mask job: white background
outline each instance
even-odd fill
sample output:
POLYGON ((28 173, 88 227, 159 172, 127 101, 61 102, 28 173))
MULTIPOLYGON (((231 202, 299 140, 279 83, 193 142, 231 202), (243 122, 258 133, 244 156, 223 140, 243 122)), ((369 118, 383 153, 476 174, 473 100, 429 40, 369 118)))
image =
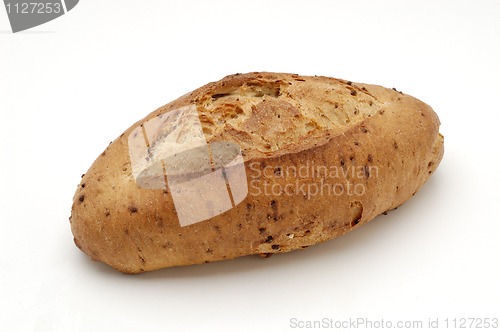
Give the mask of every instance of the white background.
POLYGON ((429 318, 438 318, 442 328, 446 318, 500 318, 499 254, 500 224, 498 209, 499 196, 500 32, 500 1, 225 1, 109 1, 82 0, 73 10, 58 19, 25 32, 12 34, 4 7, 0 7, 0 330, 12 331, 294 331, 291 319, 305 320, 366 318, 375 321, 422 320, 425 327, 429 318), (438 170, 417 195, 398 209, 343 237, 305 250, 264 259, 249 257, 205 265, 165 269, 134 276, 121 274, 101 263, 94 263, 74 246, 68 220, 73 195, 81 176, 106 146, 134 122, 160 106, 208 82, 217 80, 228 74, 252 71, 271 71, 330 76, 397 88, 430 104, 440 116, 445 142, 445 156, 438 170))

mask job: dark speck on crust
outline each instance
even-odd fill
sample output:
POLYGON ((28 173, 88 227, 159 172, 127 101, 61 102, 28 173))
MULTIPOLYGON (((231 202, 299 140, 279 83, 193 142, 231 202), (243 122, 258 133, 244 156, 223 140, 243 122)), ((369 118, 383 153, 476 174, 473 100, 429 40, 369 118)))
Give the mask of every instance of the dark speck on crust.
POLYGON ((137 207, 132 206, 128 206, 130 207, 128 208, 131 214, 132 213, 137 213, 138 211, 137 207))
POLYGON ((80 195, 78 199, 80 203, 81 202, 82 203, 84 201, 85 197, 85 195, 81 194, 83 195, 80 195))

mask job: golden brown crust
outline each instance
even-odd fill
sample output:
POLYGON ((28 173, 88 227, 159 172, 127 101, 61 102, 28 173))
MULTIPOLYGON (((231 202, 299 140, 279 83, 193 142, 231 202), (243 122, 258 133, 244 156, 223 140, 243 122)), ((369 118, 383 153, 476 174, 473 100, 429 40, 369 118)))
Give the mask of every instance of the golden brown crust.
POLYGON ((410 96, 374 85, 353 83, 326 77, 306 77, 288 74, 264 73, 251 73, 230 76, 200 88, 160 108, 129 128, 103 152, 84 176, 75 194, 70 222, 77 246, 95 260, 104 262, 123 272, 136 273, 172 266, 194 264, 254 254, 278 253, 303 248, 344 234, 388 210, 395 208, 414 195, 438 165, 443 155, 443 140, 439 132, 439 119, 429 106, 410 96), (191 104, 196 104, 207 142, 224 140, 238 143, 243 151, 250 193, 241 203, 229 211, 205 221, 181 228, 169 190, 154 190, 138 188, 132 176, 128 150, 127 137, 136 126, 158 115, 191 104), (308 169, 308 174, 298 174, 300 169, 308 169))

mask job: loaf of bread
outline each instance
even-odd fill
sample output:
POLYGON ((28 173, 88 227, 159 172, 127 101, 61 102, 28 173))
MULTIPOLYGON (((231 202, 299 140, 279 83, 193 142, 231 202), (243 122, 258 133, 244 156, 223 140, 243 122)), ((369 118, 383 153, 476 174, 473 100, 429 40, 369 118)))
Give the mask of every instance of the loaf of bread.
POLYGON ((439 132, 439 118, 428 105, 404 93, 374 85, 356 83, 327 77, 313 77, 276 73, 251 73, 232 75, 204 86, 158 109, 133 125, 107 147, 83 176, 75 194, 70 221, 75 244, 94 260, 103 262, 124 273, 138 273, 167 267, 202 263, 256 254, 266 255, 299 249, 343 235, 387 211, 397 207, 414 195, 437 167, 443 155, 443 137, 439 132))

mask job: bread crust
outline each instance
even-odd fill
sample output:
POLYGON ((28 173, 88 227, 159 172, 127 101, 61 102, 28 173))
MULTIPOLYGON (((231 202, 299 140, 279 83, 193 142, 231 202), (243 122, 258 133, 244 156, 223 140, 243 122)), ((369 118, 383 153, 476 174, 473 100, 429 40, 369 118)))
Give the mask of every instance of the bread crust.
POLYGON ((250 73, 233 75, 206 85, 160 108, 132 126, 106 148, 82 178, 74 197, 70 222, 76 245, 94 260, 101 261, 124 273, 138 273, 171 266, 197 264, 255 254, 280 253, 302 248, 338 237, 373 219, 378 215, 399 206, 416 193, 438 166, 443 156, 443 136, 439 134, 439 118, 429 106, 411 96, 375 85, 356 83, 325 77, 313 77, 274 73, 250 73), (127 138, 134 128, 161 114, 193 104, 197 107, 207 142, 228 141, 237 143, 241 147, 245 163, 249 193, 241 203, 222 214, 186 227, 180 227, 170 191, 138 188, 132 175, 127 138))

